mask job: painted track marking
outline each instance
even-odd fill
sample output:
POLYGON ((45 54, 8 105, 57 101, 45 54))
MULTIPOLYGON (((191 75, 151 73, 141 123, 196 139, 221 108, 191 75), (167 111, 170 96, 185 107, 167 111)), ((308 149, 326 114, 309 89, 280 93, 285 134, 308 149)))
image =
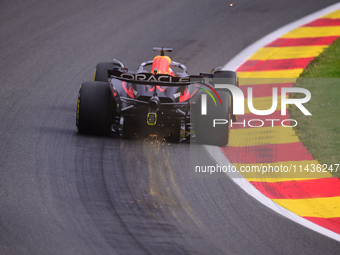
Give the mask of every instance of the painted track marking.
MULTIPOLYGON (((332 22, 332 26, 325 28, 320 23, 327 19, 340 19, 340 11, 334 12, 336 10, 340 9, 340 2, 299 20, 281 28, 266 36, 244 50, 223 67, 227 70, 237 70, 243 64, 249 59, 255 60, 266 61, 278 59, 290 59, 293 55, 301 50, 302 54, 297 56, 300 58, 314 57, 321 53, 323 49, 340 35, 340 30, 338 26, 338 21, 328 21, 327 25, 332 22), (306 51, 302 48, 297 48, 304 44, 308 46, 306 51), (273 55, 278 52, 281 56, 277 57, 273 55), (292 47, 288 49, 283 49, 283 47, 292 47), (316 28, 313 32, 313 23, 316 28), (267 49, 261 51, 264 46, 267 49), (310 56, 306 53, 310 51, 310 56), (279 44, 280 48, 276 48, 279 44), (313 42, 308 44, 309 41, 313 42)), ((300 204, 301 200, 275 199, 275 202, 265 196, 258 190, 254 187, 259 184, 255 179, 248 179, 255 182, 253 187, 242 175, 231 174, 230 176, 234 181, 238 185, 249 194, 265 205, 284 216, 302 225, 329 237, 336 240, 340 241, 339 229, 333 224, 339 224, 339 216, 336 209, 328 211, 335 203, 339 204, 339 197, 325 198, 311 200, 305 199, 308 205, 317 202, 316 208, 323 204, 327 207, 322 207, 318 212, 308 213, 310 209, 305 203, 300 204), (323 213, 323 217, 312 217, 322 214, 325 210, 329 213, 323 213), (297 215, 302 214, 305 218, 297 215), (297 214, 293 214, 294 209, 297 214), (290 208, 288 210, 283 207, 290 208), (295 209, 300 207, 300 210, 295 209)), ((206 146, 207 151, 213 156, 220 165, 230 164, 224 155, 229 155, 228 148, 231 148, 230 152, 237 147, 227 147, 222 149, 206 146), (227 150, 222 153, 223 149, 227 150)), ((273 73, 257 72, 242 70, 240 77, 278 77, 282 78, 282 71, 270 71, 273 73)), ((298 69, 292 68, 294 71, 285 76, 288 78, 297 78, 303 69, 298 69)), ((288 141, 288 143, 296 143, 296 146, 303 148, 303 145, 297 141, 288 141)), ((290 181, 294 181, 293 178, 286 180, 281 178, 278 182, 290 181)), ((256 142, 255 144, 246 144, 246 147, 251 146, 257 146, 256 142)), ((275 141, 267 144, 280 144, 275 141)), ((271 183, 263 181, 263 177, 259 182, 266 183, 271 183)), ((307 180, 312 180, 309 176, 307 180)), ((237 145, 241 144, 238 141, 237 145)))

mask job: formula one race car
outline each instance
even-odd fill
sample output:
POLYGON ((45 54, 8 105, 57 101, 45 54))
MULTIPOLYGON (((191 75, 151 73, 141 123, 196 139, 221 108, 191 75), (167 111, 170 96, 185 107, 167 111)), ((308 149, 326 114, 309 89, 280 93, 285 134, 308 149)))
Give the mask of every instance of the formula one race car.
POLYGON ((129 72, 122 62, 115 59, 111 62, 100 62, 95 69, 94 81, 85 82, 81 85, 78 97, 76 123, 79 133, 99 135, 109 135, 113 133, 117 133, 126 139, 156 137, 168 142, 178 142, 190 139, 195 140, 199 143, 224 146, 228 143, 230 117, 235 119, 232 110, 232 95, 228 89, 215 89, 217 78, 222 79, 223 83, 237 86, 237 73, 230 71, 222 71, 220 67, 213 69, 211 73, 202 73, 198 75, 188 75, 186 66, 180 63, 172 61, 169 56, 165 56, 165 52, 172 52, 171 48, 155 48, 154 51, 159 51, 160 55, 156 56, 152 61, 143 62, 135 72, 129 72))

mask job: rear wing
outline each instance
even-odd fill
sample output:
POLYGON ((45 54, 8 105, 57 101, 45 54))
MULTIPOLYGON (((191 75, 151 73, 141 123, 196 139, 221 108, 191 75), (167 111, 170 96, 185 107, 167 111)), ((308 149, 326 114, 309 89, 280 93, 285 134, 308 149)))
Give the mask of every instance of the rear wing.
POLYGON ((122 72, 116 69, 112 70, 108 70, 109 77, 113 78, 130 83, 145 85, 173 86, 184 86, 192 84, 196 82, 199 82, 203 80, 203 78, 213 78, 213 74, 206 73, 202 73, 199 75, 194 75, 183 77, 175 77, 170 75, 164 74, 140 73, 134 73, 122 72))

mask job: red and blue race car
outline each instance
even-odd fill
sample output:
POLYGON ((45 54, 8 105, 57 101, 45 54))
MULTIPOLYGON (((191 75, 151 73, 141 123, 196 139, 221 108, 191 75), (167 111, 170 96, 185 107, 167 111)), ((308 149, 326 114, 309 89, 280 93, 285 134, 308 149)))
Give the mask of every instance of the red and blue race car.
POLYGON ((235 118, 231 107, 232 97, 230 91, 221 89, 215 89, 216 82, 238 86, 236 73, 232 71, 223 71, 220 67, 213 69, 211 73, 201 73, 197 75, 188 75, 186 66, 170 59, 164 52, 172 52, 171 48, 159 48, 155 47, 153 51, 159 51, 160 55, 156 56, 153 60, 141 63, 136 72, 130 72, 121 61, 115 59, 111 62, 100 62, 95 69, 94 81, 84 82, 80 87, 77 104, 76 124, 79 132, 83 134, 106 135, 116 133, 126 139, 156 137, 164 141, 177 143, 186 140, 194 140, 199 143, 223 146, 227 145, 229 134, 229 123, 231 118, 235 118), (224 125, 215 125, 215 120, 223 120, 224 125))

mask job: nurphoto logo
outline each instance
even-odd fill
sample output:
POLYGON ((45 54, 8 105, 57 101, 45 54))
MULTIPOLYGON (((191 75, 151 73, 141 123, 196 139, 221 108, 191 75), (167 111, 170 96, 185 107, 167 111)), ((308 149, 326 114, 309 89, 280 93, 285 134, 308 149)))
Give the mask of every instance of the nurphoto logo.
MULTIPOLYGON (((310 91, 304 88, 288 87, 281 87, 281 116, 287 116, 287 105, 291 104, 296 106, 304 115, 309 116, 313 115, 302 105, 309 102, 311 98, 311 94, 310 91), (287 98, 288 93, 299 93, 304 94, 305 98, 287 98)), ((233 99, 232 102, 233 115, 244 115, 245 113, 244 104, 245 106, 245 97, 242 90, 238 87, 234 85, 226 84, 215 84, 216 89, 220 89, 229 90, 233 99)), ((254 107, 253 100, 253 88, 248 86, 247 92, 248 96, 247 101, 248 108, 251 113, 258 116, 267 116, 273 114, 276 110, 278 106, 278 88, 273 86, 272 91, 272 104, 270 109, 264 110, 259 110, 254 107)), ((231 127, 234 125, 243 125, 245 128, 247 123, 249 127, 260 127, 264 126, 265 121, 270 122, 273 128, 275 122, 280 121, 282 126, 287 127, 294 127, 298 124, 296 120, 292 119, 287 119, 283 120, 277 119, 250 119, 246 124, 246 120, 243 120, 243 122, 233 122, 231 119, 230 122, 231 127), (258 125, 254 125, 255 123, 259 123, 258 125), (292 126, 292 122, 294 123, 292 126)), ((207 115, 207 103, 206 94, 202 94, 201 115, 207 115)), ((229 123, 229 120, 225 119, 213 119, 213 126, 220 125, 224 125, 229 123)), ((216 106, 216 102, 211 93, 207 93, 213 98, 216 106)), ((219 97, 215 89, 214 92, 219 97)))

